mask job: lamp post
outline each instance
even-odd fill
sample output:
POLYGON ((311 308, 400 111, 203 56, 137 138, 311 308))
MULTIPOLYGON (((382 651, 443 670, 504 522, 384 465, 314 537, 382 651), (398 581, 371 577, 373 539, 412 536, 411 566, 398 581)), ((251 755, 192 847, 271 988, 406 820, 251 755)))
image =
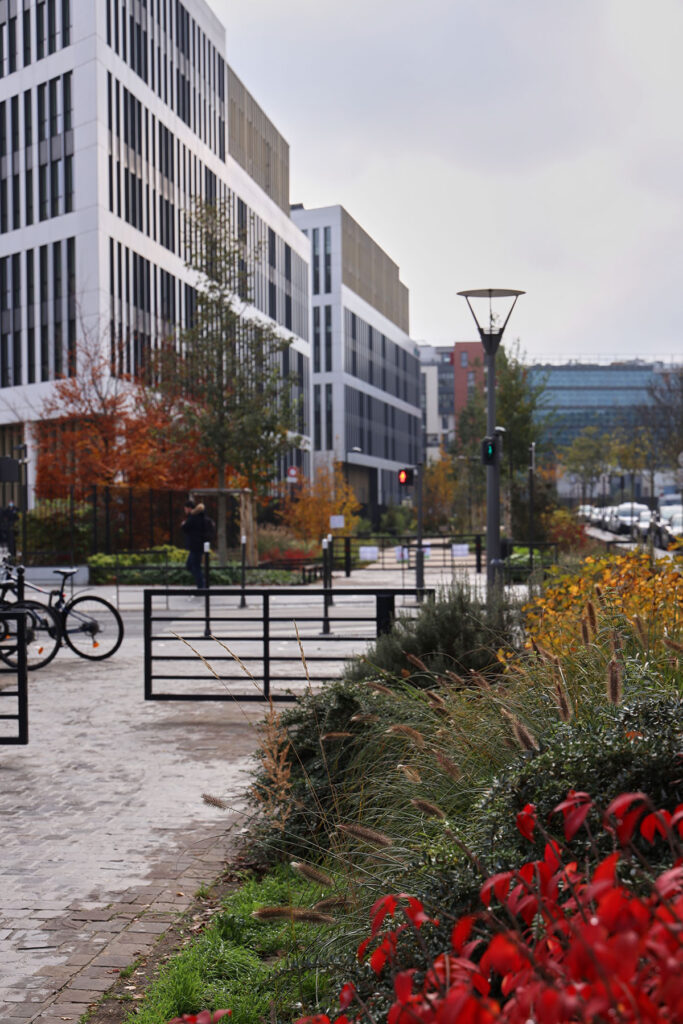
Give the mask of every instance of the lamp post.
POLYGON ((511 314, 519 296, 525 293, 517 289, 485 289, 465 290, 457 293, 465 298, 476 325, 486 356, 487 384, 487 438, 492 439, 495 446, 495 457, 487 465, 487 534, 486 549, 487 571, 487 593, 490 603, 494 590, 502 585, 502 564, 500 552, 500 444, 496 432, 495 399, 495 357, 511 314), (488 299, 488 326, 479 322, 470 299, 488 299), (512 303, 504 320, 500 324, 500 316, 493 312, 493 299, 513 299, 512 303))

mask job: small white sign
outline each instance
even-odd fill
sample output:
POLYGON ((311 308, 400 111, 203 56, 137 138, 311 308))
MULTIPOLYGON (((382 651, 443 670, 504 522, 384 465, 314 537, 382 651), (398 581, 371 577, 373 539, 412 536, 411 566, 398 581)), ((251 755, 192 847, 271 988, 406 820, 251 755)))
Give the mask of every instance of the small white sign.
POLYGON ((287 473, 287 477, 294 480, 298 479, 299 473, 298 467, 293 465, 288 468, 287 473))
POLYGON ((464 543, 458 543, 456 544, 452 544, 452 557, 455 558, 467 557, 469 553, 469 548, 468 544, 464 543))
POLYGON ((203 546, 205 554, 206 553, 210 553, 211 548, 210 543, 211 542, 205 541, 203 546))
POLYGON ((409 548, 401 546, 397 546, 395 549, 396 562, 402 562, 409 561, 409 548))
POLYGON ((359 546, 359 560, 365 562, 370 562, 378 560, 379 551, 378 546, 367 545, 367 546, 359 546))
POLYGON ((426 559, 430 557, 431 555, 431 546, 429 545, 424 545, 422 549, 423 553, 423 557, 426 559))
POLYGON ((330 529, 343 529, 345 525, 345 517, 342 515, 330 515, 329 521, 330 529))

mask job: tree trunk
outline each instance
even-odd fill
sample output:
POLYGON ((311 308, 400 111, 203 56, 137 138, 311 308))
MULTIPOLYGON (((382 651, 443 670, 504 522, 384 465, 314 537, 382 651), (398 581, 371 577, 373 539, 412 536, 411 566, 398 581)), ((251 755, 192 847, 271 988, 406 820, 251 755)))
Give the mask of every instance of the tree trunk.
POLYGON ((217 517, 217 538, 218 560, 220 566, 225 566, 227 563, 227 532, 226 528, 227 512, 226 471, 224 463, 218 469, 217 517))
POLYGON ((255 507, 251 490, 243 489, 240 493, 240 525, 241 533, 246 539, 246 564, 251 567, 255 567, 258 563, 258 558, 256 536, 255 507))

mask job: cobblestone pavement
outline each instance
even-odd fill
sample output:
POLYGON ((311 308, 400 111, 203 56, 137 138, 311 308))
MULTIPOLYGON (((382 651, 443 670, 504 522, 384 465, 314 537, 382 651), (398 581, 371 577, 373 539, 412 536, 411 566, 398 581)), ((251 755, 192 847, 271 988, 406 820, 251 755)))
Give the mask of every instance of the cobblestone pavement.
MULTIPOLYGON (((229 824, 238 818, 250 756, 256 745, 255 725, 263 715, 263 704, 144 702, 141 588, 127 588, 116 596, 111 588, 95 588, 125 609, 126 635, 120 651, 100 664, 86 661, 63 649, 50 665, 29 675, 29 745, 0 747, 0 1020, 5 1024, 39 1021, 43 1024, 77 1020, 116 980, 116 971, 150 950, 156 940, 191 902, 200 883, 214 881, 230 856, 229 824), (202 803, 204 791, 222 797, 236 810, 232 816, 202 803)), ((339 588, 414 585, 403 574, 368 571, 334 579, 339 588)), ((432 572, 427 567, 426 586, 447 583, 446 571, 432 572)))
POLYGON ((199 884, 218 877, 231 849, 225 833, 231 816, 202 803, 201 794, 208 791, 238 804, 255 739, 254 726, 263 713, 261 705, 242 709, 233 704, 153 704, 143 702, 142 643, 136 636, 125 638, 121 649, 110 661, 92 664, 63 649, 49 666, 29 675, 29 745, 0 748, 0 1020, 7 1022, 75 1020, 117 980, 114 971, 149 950, 157 938, 190 902, 199 884))

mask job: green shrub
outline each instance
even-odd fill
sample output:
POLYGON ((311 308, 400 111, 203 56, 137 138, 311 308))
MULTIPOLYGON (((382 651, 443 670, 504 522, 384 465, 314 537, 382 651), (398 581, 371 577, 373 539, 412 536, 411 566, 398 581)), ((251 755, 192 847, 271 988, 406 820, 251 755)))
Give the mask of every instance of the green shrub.
MULTIPOLYGON (((398 617, 390 633, 381 635, 371 646, 363 659, 357 659, 346 667, 345 677, 354 682, 377 675, 377 670, 400 679, 407 670, 412 682, 419 686, 421 673, 409 656, 421 660, 431 673, 442 674, 448 671, 467 676, 471 671, 496 675, 501 668, 496 653, 499 648, 510 649, 515 635, 513 610, 509 609, 504 613, 502 630, 490 626, 483 602, 476 598, 466 585, 458 585, 440 593, 435 601, 425 601, 416 617, 398 617)), ((434 685, 430 678, 428 685, 434 685)))
MULTIPOLYGON (((186 568, 187 550, 169 545, 163 545, 145 552, 121 553, 115 555, 99 554, 91 555, 88 561, 91 574, 91 582, 95 584, 118 583, 122 585, 173 586, 192 586, 192 580, 186 568)), ((286 571, 262 569, 248 569, 247 582, 252 585, 266 586, 271 585, 292 585, 300 582, 299 574, 286 571)), ((219 567, 213 560, 210 566, 210 586, 236 586, 241 584, 241 566, 238 562, 219 567)))

